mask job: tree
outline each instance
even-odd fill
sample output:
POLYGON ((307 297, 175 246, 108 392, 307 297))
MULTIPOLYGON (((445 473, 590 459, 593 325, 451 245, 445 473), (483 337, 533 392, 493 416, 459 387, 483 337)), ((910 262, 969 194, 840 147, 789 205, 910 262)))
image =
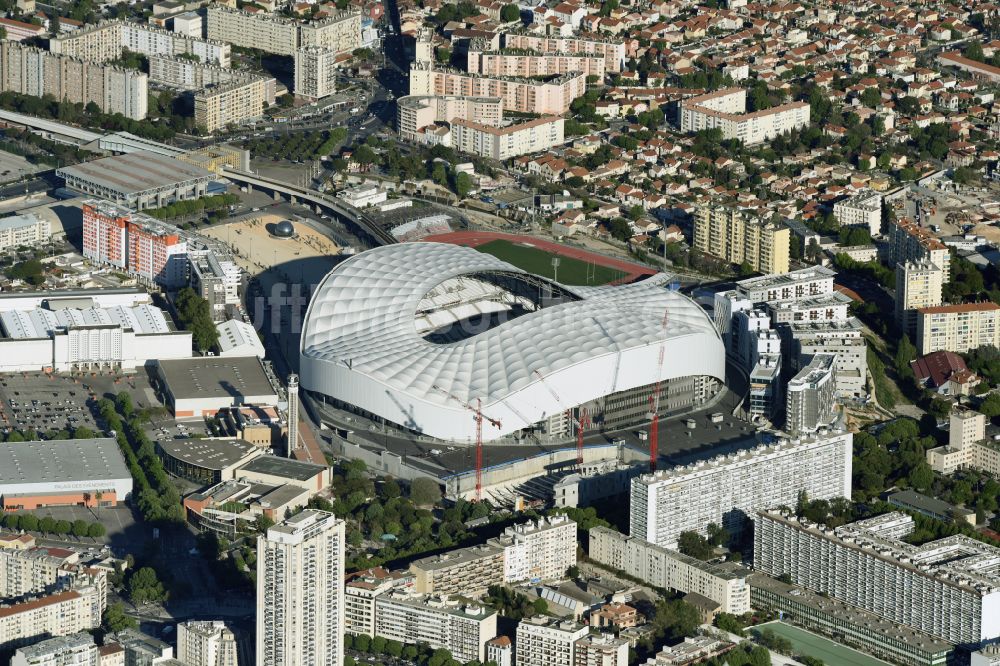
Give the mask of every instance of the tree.
POLYGON ((451 59, 452 53, 450 49, 442 47, 435 48, 435 58, 439 64, 448 64, 451 59))
POLYGON ((548 610, 548 605, 546 600, 542 598, 536 598, 532 604, 533 609, 536 614, 545 614, 548 610))
POLYGON ((294 104, 295 98, 293 94, 289 93, 285 93, 280 96, 277 101, 282 108, 291 108, 294 104))
POLYGON ((682 531, 678 538, 678 550, 683 554, 702 560, 707 560, 712 556, 713 550, 706 538, 694 531, 682 531))
POLYGON ((61 31, 61 20, 58 14, 53 13, 49 20, 49 30, 52 35, 58 35, 61 31))
POLYGON ((123 603, 117 602, 107 605, 102 620, 102 626, 108 633, 115 633, 130 629, 135 629, 138 625, 136 620, 125 614, 123 603))
POLYGON ((34 531, 38 531, 39 527, 39 521, 37 517, 31 514, 24 514, 20 520, 19 528, 23 530, 31 532, 34 531))
POLYGON ((455 178, 455 191, 459 198, 465 199, 469 193, 473 188, 473 182, 470 176, 464 172, 459 172, 455 178))
POLYGON ((513 4, 506 4, 501 11, 501 20, 508 23, 520 20, 520 11, 517 5, 513 4))
POLYGON ((580 568, 576 565, 572 565, 567 568, 565 575, 571 579, 576 579, 580 577, 580 568))
POLYGON ((100 523, 92 523, 88 529, 88 536, 95 539, 99 538, 104 536, 106 532, 105 527, 100 523))
POLYGON ((416 505, 425 506, 436 504, 441 498, 441 490, 439 484, 433 479, 429 477, 418 477, 411 482, 410 489, 410 498, 416 505))
POLYGON ((159 581, 155 570, 150 567, 142 567, 133 573, 129 580, 127 585, 129 597, 132 602, 137 604, 141 603, 154 602, 162 600, 166 598, 166 591, 162 583, 159 581))
POLYGON ((908 478, 910 485, 919 490, 925 490, 933 484, 934 476, 932 469, 927 463, 921 462, 910 471, 908 478))
POLYGON ((875 108, 881 104, 881 94, 877 88, 866 88, 861 95, 861 103, 870 108, 875 108))
POLYGON ((78 538, 86 537, 89 532, 89 524, 85 521, 78 519, 72 522, 72 534, 78 538))
POLYGON ((983 50, 982 43, 978 41, 971 42, 964 50, 963 54, 966 58, 980 62, 984 62, 985 58, 983 50))

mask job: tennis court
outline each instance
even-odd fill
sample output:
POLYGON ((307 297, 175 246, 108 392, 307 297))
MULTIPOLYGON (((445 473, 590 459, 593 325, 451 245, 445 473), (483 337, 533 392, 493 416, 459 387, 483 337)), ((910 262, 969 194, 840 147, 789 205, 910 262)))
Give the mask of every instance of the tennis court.
POLYGON ((780 621, 774 621, 749 628, 748 631, 756 634, 768 628, 776 635, 789 640, 792 644, 795 654, 807 655, 822 660, 826 666, 888 666, 887 662, 839 644, 826 638, 780 621))

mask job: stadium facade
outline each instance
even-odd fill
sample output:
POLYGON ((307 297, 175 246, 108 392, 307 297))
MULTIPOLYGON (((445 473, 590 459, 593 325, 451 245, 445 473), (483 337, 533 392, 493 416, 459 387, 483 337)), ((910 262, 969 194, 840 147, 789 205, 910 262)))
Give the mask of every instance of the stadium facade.
POLYGON ((648 419, 650 386, 662 381, 661 413, 704 404, 723 387, 726 374, 723 343, 711 319, 692 300, 666 287, 672 277, 662 273, 628 285, 585 287, 567 286, 527 272, 471 248, 441 243, 416 242, 377 247, 342 262, 324 278, 314 293, 306 315, 301 341, 301 381, 303 388, 344 409, 430 437, 462 443, 476 440, 475 406, 482 406, 484 442, 528 430, 568 436, 574 411, 586 406, 595 426, 614 431, 648 419))

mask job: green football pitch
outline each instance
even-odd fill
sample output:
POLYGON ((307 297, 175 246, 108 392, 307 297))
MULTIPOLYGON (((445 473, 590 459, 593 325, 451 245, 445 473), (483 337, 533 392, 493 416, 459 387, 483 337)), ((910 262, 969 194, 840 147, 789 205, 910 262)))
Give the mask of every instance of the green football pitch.
POLYGON ((767 629, 771 630, 775 635, 788 639, 792 644, 795 653, 814 657, 822 660, 826 666, 889 666, 886 662, 839 644, 826 638, 780 621, 774 621, 749 628, 748 631, 755 634, 767 629))
POLYGON ((528 272, 554 279, 566 285, 603 285, 622 278, 627 274, 620 270, 570 257, 562 256, 528 245, 505 240, 492 240, 476 247, 479 251, 490 254, 528 272), (553 267, 552 262, 557 256, 559 260, 557 269, 553 267))

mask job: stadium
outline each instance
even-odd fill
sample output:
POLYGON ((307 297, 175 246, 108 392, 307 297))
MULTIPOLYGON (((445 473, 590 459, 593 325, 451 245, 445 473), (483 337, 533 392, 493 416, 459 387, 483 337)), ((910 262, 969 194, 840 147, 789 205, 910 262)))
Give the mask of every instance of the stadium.
POLYGON ((482 440, 486 442, 525 432, 543 432, 554 437, 573 434, 568 412, 585 406, 595 426, 608 432, 648 421, 651 386, 662 381, 661 413, 704 404, 725 385, 725 352, 713 322, 696 303, 666 286, 672 277, 661 273, 631 284, 593 287, 569 287, 519 269, 495 257, 467 247, 429 242, 384 245, 349 258, 329 273, 315 290, 304 320, 300 351, 301 386, 323 401, 378 422, 388 422, 416 434, 455 443, 472 443, 476 436, 475 409, 483 413, 482 440))

